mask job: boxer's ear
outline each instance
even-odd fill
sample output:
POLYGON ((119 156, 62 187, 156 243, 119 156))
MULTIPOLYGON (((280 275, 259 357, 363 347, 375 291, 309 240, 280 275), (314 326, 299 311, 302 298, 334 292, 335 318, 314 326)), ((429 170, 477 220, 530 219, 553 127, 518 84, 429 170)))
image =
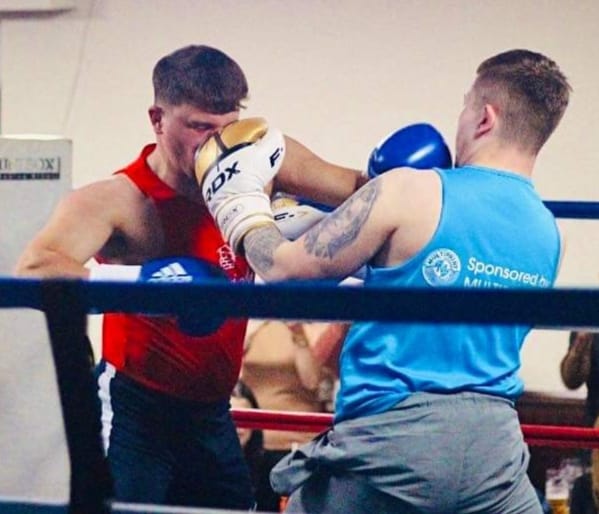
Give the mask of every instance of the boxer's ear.
POLYGON ((488 133, 490 131, 497 126, 497 122, 498 118, 497 113, 498 112, 497 108, 491 104, 485 104, 479 111, 479 117, 477 121, 476 130, 475 134, 478 137, 488 133))
POLYGON ((153 128, 156 134, 162 134, 162 118, 164 112, 162 108, 156 105, 152 105, 148 110, 148 114, 153 128))

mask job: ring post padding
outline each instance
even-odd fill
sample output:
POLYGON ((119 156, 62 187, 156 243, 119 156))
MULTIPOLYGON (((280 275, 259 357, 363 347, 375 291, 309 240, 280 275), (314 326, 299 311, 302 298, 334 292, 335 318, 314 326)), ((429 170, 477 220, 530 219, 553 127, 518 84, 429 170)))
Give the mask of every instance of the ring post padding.
POLYGON ((86 331, 86 312, 81 303, 78 284, 70 282, 50 282, 42 283, 40 294, 41 306, 45 313, 55 367, 71 468, 69 514, 107 514, 109 510, 108 501, 112 493, 112 482, 110 472, 102 449, 100 415, 92 372, 93 363, 91 348, 86 331))

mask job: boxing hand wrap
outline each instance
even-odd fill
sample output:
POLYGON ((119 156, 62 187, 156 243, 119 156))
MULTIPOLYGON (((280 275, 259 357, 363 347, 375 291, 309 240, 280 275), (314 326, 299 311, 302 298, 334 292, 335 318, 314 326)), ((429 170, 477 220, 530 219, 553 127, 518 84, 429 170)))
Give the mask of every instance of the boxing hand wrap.
POLYGON ((248 118, 228 125, 219 133, 213 135, 197 152, 195 162, 195 172, 206 204, 226 240, 230 243, 233 249, 237 251, 245 234, 255 227, 274 222, 269 196, 263 190, 277 173, 283 161, 285 146, 283 134, 275 128, 269 128, 263 118, 248 118))
MULTIPOLYGON (((89 281, 107 281, 180 284, 187 283, 204 284, 216 280, 229 280, 220 268, 200 259, 189 257, 151 259, 142 265, 123 265, 101 264, 90 269, 89 281)), ((177 306, 177 320, 180 329, 190 335, 195 336, 203 336, 214 332, 224 323, 224 318, 219 317, 210 312, 197 311, 193 305, 177 306)))
POLYGON ((399 129, 382 140, 372 152, 368 160, 367 173, 369 178, 373 178, 388 170, 401 167, 408 167, 418 169, 429 169, 434 167, 447 168, 452 168, 452 160, 451 153, 441 134, 431 124, 419 123, 399 129))
POLYGON ((141 266, 137 265, 123 265, 101 264, 91 268, 89 271, 89 281, 96 281, 127 282, 135 282, 139 277, 141 269, 141 266))

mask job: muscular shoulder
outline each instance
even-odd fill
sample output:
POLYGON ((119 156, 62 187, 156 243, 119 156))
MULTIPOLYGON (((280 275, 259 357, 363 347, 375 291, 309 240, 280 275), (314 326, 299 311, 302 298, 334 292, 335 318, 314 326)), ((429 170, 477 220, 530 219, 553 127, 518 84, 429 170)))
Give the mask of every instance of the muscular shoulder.
POLYGON ((143 204, 146 198, 126 176, 116 175, 112 177, 91 183, 74 190, 65 200, 73 206, 80 209, 90 210, 90 214, 100 212, 108 213, 113 212, 127 212, 143 204))
POLYGON ((84 219, 86 224, 90 229, 109 236, 100 252, 105 258, 121 260, 126 259, 131 254, 146 254, 149 246, 155 244, 157 236, 151 228, 156 216, 154 204, 124 175, 115 176, 88 184, 73 191, 62 203, 61 207, 67 217, 84 219))
POLYGON ((381 175, 377 180, 381 181, 379 187, 381 199, 391 207, 395 206, 396 209, 410 212, 416 209, 422 208, 427 209, 436 204, 440 205, 442 188, 441 180, 438 174, 433 170, 416 170, 409 168, 399 168, 381 175))
POLYGON ((381 200, 378 210, 380 223, 387 223, 393 228, 374 261, 380 266, 392 266, 406 261, 423 248, 434 234, 440 218, 442 206, 442 188, 440 178, 436 172, 431 170, 414 170, 405 168, 385 173, 375 180, 380 180, 381 200))
POLYGON ((80 190, 82 202, 91 202, 94 206, 89 210, 94 213, 96 218, 111 226, 111 236, 99 253, 106 261, 123 263, 139 262, 152 257, 162 243, 163 235, 160 229, 160 222, 154 201, 139 190, 137 186, 126 176, 120 174, 107 179, 89 185, 80 190))

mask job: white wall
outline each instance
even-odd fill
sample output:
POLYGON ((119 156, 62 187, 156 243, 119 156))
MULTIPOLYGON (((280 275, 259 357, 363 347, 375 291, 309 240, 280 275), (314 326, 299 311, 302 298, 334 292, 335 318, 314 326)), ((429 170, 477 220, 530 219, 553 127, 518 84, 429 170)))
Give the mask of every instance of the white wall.
MULTIPOLYGON (((373 0, 78 0, 75 9, 66 13, 4 16, 1 26, 2 133, 38 132, 64 135, 74 140, 74 180, 76 187, 105 176, 134 158, 142 145, 153 138, 145 112, 152 99, 150 75, 155 61, 169 51, 192 42, 218 46, 237 60, 247 72, 252 95, 246 115, 262 115, 331 160, 362 168, 372 147, 391 130, 416 121, 433 122, 452 143, 463 95, 472 81, 475 68, 482 59, 509 48, 525 47, 548 54, 560 64, 574 87, 570 110, 539 159, 535 183, 544 198, 556 200, 598 200, 599 194, 596 166, 599 161, 596 124, 599 112, 599 71, 596 63, 599 52, 599 2, 593 0, 373 0)), ((528 389, 564 392, 557 368, 566 346, 566 331, 535 331, 525 347, 523 373, 528 389)), ((563 222, 570 239, 570 252, 564 263, 560 285, 595 286, 598 279, 596 222, 563 222)))

